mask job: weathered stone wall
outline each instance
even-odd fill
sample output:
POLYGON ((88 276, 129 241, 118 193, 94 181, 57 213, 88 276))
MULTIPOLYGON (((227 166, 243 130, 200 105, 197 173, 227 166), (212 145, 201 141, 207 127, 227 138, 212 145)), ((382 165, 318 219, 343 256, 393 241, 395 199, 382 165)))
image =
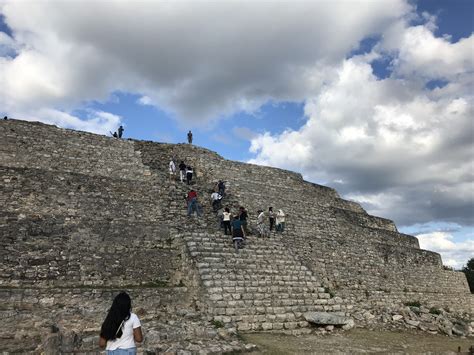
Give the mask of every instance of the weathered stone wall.
POLYGON ((0 168, 2 180, 0 199, 2 206, 0 229, 3 235, 1 242, 4 247, 1 252, 4 261, 0 267, 3 277, 0 284, 20 284, 44 282, 49 284, 98 285, 123 283, 127 284, 146 283, 170 279, 176 267, 176 254, 178 249, 169 233, 159 201, 160 191, 152 185, 135 184, 124 180, 23 168, 0 168))
POLYGON ((112 178, 135 180, 143 180, 149 173, 147 167, 143 166, 139 154, 133 150, 134 143, 126 140, 120 140, 89 133, 67 130, 36 122, 12 121, 12 120, 2 122, 0 126, 0 133, 2 138, 1 151, 1 166, 35 168, 45 170, 68 172, 90 176, 102 176, 112 178))

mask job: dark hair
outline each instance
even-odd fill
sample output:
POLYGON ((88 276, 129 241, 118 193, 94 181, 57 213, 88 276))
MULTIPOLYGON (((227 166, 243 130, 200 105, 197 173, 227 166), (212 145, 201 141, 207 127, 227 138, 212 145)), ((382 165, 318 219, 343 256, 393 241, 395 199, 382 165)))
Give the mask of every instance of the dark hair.
POLYGON ((131 306, 131 300, 129 295, 125 292, 120 292, 114 299, 111 307, 101 327, 101 331, 100 336, 107 340, 113 340, 122 336, 122 322, 127 320, 130 318, 131 306))
POLYGON ((273 207, 269 207, 269 211, 273 211, 273 207))
POLYGON ((226 212, 230 212, 229 208, 227 206, 225 209, 226 212))

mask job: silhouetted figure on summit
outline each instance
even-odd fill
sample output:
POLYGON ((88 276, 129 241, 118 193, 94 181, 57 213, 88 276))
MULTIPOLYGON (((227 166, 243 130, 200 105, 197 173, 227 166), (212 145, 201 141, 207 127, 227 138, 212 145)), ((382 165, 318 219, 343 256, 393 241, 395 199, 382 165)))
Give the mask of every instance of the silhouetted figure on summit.
POLYGON ((122 125, 120 125, 118 129, 118 138, 122 138, 123 133, 124 129, 122 125))
POLYGON ((114 138, 118 138, 118 136, 117 132, 113 132, 113 136, 114 138))
POLYGON ((7 120, 9 118, 6 116, 4 116, 4 120, 7 120))
POLYGON ((192 144, 193 140, 193 135, 190 129, 187 135, 189 145, 190 144, 192 144))

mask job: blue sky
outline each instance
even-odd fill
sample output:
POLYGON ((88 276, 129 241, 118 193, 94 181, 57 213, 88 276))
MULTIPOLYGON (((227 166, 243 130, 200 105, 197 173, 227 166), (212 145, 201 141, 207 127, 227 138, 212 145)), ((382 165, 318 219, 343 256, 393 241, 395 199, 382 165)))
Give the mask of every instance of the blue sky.
POLYGON ((419 236, 421 247, 440 252, 446 264, 459 267, 474 255, 473 216, 473 96, 474 4, 467 0, 388 0, 383 2, 339 0, 332 2, 243 2, 199 3, 183 1, 174 4, 152 3, 137 7, 131 3, 119 6, 113 1, 97 1, 93 12, 78 3, 0 1, 0 65, 4 80, 0 101, 1 115, 30 120, 38 120, 64 127, 106 134, 123 123, 126 137, 172 143, 184 142, 188 129, 193 131, 195 144, 208 148, 229 159, 274 166, 301 172, 307 180, 335 187, 343 197, 357 201, 372 214, 393 219, 402 232, 419 236))

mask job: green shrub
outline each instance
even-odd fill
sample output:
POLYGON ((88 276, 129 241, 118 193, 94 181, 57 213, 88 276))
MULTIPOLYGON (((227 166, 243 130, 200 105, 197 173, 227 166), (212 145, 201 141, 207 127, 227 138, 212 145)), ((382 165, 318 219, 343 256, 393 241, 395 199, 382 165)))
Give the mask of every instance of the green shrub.
POLYGON ((215 328, 222 328, 224 327, 224 323, 221 321, 216 320, 212 320, 211 323, 215 328))
POLYGON ((404 304, 405 306, 414 307, 420 307, 421 305, 420 301, 413 301, 409 302, 405 302, 404 304))
POLYGON ((441 314, 441 310, 435 307, 431 307, 429 311, 430 314, 439 315, 441 314))
POLYGON ((466 276, 467 280, 471 293, 474 293, 474 258, 471 258, 467 263, 465 267, 461 270, 466 276))
POLYGON ((325 293, 329 293, 330 297, 331 298, 335 297, 335 293, 330 289, 331 288, 325 287, 325 293))

